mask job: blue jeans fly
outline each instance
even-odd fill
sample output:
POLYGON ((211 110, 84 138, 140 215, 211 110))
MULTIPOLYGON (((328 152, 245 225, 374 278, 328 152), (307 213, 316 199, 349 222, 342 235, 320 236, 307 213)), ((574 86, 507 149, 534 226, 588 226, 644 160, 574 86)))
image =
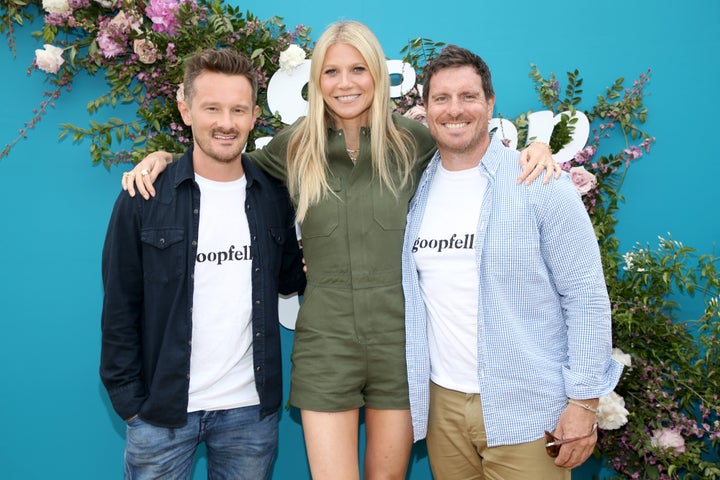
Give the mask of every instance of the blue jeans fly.
POLYGON ((153 426, 136 417, 127 424, 125 459, 125 480, 163 479, 168 480, 188 479, 196 449, 201 442, 205 442, 207 458, 208 480, 258 480, 267 478, 277 448, 278 438, 278 412, 259 420, 259 405, 226 410, 193 412, 188 414, 187 426, 173 429, 153 426))

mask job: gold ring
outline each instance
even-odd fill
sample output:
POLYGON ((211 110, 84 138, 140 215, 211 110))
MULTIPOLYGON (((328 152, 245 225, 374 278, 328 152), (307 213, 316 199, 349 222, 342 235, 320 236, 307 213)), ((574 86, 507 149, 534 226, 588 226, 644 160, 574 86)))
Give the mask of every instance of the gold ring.
POLYGON ((140 172, 142 176, 146 176, 149 175, 149 171, 146 169, 142 169, 144 170, 140 170, 142 171, 140 172))
POLYGON ((132 172, 123 172, 122 176, 132 176, 135 174, 132 172))

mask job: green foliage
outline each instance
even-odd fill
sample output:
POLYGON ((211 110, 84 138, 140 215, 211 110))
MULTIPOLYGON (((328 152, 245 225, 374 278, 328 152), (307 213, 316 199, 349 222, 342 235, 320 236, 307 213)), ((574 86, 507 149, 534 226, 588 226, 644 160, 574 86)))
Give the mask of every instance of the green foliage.
MULTIPOLYGON (((436 55, 445 46, 445 42, 436 42, 430 39, 423 37, 419 37, 411 40, 399 51, 403 56, 403 62, 413 66, 416 73, 416 85, 423 85, 425 80, 424 72, 424 68, 428 61, 436 55)), ((416 106, 422 105, 421 91, 417 87, 413 87, 408 93, 399 98, 393 99, 393 109, 398 112, 404 113, 416 106)))
MULTIPOLYGON (((591 142, 563 166, 574 178, 592 179, 582 197, 597 235, 613 311, 614 345, 632 356, 632 366, 627 368, 615 392, 624 397, 630 420, 618 429, 601 431, 597 450, 623 479, 720 478, 718 463, 720 440, 720 325, 718 256, 702 254, 670 238, 660 238, 656 248, 638 246, 621 255, 615 231, 617 210, 624 200, 619 191, 628 166, 649 152, 654 139, 640 129, 647 119, 647 108, 643 105, 644 89, 650 77, 647 71, 627 89, 623 78, 617 79, 585 114, 593 124, 591 142), (699 319, 681 321, 678 300, 695 295, 702 298, 705 307, 699 319), (663 448, 653 437, 660 431, 669 429, 683 436, 683 450, 663 448), (603 153, 603 140, 619 137, 625 141, 621 152, 603 153)), ((123 104, 135 109, 133 118, 125 119, 114 116, 104 121, 90 121, 86 128, 62 123, 60 137, 79 143, 89 140, 92 163, 110 164, 141 159, 148 151, 163 150, 179 152, 187 148, 191 135, 183 124, 176 107, 177 88, 181 82, 183 60, 204 47, 230 47, 246 53, 259 69, 261 114, 248 148, 257 136, 272 135, 282 124, 266 107, 267 82, 278 68, 278 56, 293 42, 308 51, 309 29, 302 26, 288 32, 279 17, 264 21, 218 0, 180 3, 176 19, 184 27, 175 34, 155 31, 143 11, 149 2, 122 0, 114 9, 106 9, 96 2, 74 10, 67 21, 49 20, 34 36, 43 42, 63 47, 65 64, 46 78, 52 86, 39 110, 41 116, 80 72, 103 74, 109 90, 86 105, 91 116, 123 104), (118 37, 120 52, 109 56, 99 37, 119 11, 138 12, 141 24, 118 37), (154 54, 142 61, 134 42, 145 42, 154 54)), ((583 81, 578 71, 567 72, 567 85, 563 91, 554 73, 545 79, 533 63, 530 75, 542 107, 562 116, 549 141, 554 153, 570 142, 576 121, 574 114, 581 108, 583 81)), ((22 25, 42 3, 38 0, 2 0, 0 30, 7 34, 11 49, 15 25, 22 25)), ((423 67, 445 44, 421 37, 410 41, 401 51, 418 73, 418 84, 424 84, 423 67)), ((394 102, 397 111, 407 112, 420 104, 420 92, 415 88, 394 102)), ((528 111, 514 119, 520 146, 527 140, 528 111)), ((9 153, 14 141, 0 153, 0 159, 9 153)), ((25 125, 32 128, 38 117, 25 125)), ((17 139, 26 138, 23 129, 17 139)))
MULTIPOLYGON (((191 133, 183 123, 177 108, 176 93, 182 81, 184 60, 203 48, 233 48, 246 54, 257 67, 259 75, 258 105, 266 105, 267 83, 278 68, 278 57, 292 42, 307 50, 309 42, 309 29, 301 26, 289 32, 278 16, 262 22, 251 14, 217 0, 180 1, 175 19, 181 26, 175 33, 155 31, 150 20, 144 13, 149 1, 122 0, 109 9, 91 1, 88 7, 73 9, 66 19, 47 16, 42 30, 32 34, 43 42, 63 48, 64 62, 58 72, 48 74, 47 81, 55 86, 56 96, 65 87, 70 85, 77 74, 83 72, 93 75, 102 74, 109 88, 106 92, 88 103, 87 110, 92 116, 122 104, 135 107, 135 116, 129 119, 111 118, 103 122, 91 121, 88 128, 62 123, 60 138, 67 137, 75 142, 89 141, 92 162, 109 166, 120 162, 137 161, 158 148, 176 152, 184 151, 191 142, 191 133), (138 24, 119 33, 107 26, 109 22, 116 21, 120 14, 136 17, 138 24), (119 51, 108 53, 108 46, 100 39, 109 32, 119 51), (137 42, 143 42, 152 53, 148 59, 140 55, 137 42)), ((255 138, 274 134, 282 125, 281 119, 264 108, 248 141, 248 150, 253 150, 255 138)), ((32 15, 20 13, 17 1, 5 9, 8 14, 17 10, 22 19, 32 15)), ((0 159, 9 153, 14 142, 0 152, 0 159)), ((31 128, 39 117, 26 124, 31 128)), ((11 24, 13 20, 2 18, 11 24)))
MULTIPOLYGON (((696 251, 669 237, 660 237, 656 248, 637 246, 623 255, 619 251, 619 242, 615 235, 616 213, 623 200, 619 190, 628 167, 649 151, 654 139, 640 129, 647 117, 647 108, 643 105, 644 88, 649 80, 649 72, 639 76, 630 88, 625 87, 623 78, 617 79, 585 114, 595 125, 588 145, 563 167, 567 170, 581 169, 594 177, 596 184, 583 198, 598 237, 612 309, 614 346, 632 356, 632 366, 626 369, 615 392, 624 399, 629 415, 627 424, 617 429, 601 430, 597 451, 617 473, 618 478, 663 479, 719 479, 720 475, 718 464, 720 439, 720 311, 718 304, 720 285, 717 269, 720 258, 707 254, 698 255, 696 251), (704 304, 703 314, 696 320, 681 320, 680 298, 686 303, 696 294, 704 304), (681 436, 685 444, 679 449, 665 448, 656 437, 662 431, 672 431, 681 436), (624 148, 619 152, 600 155, 603 140, 619 136, 624 140, 624 148)), ((572 111, 580 106, 582 81, 577 70, 567 73, 568 83, 562 99, 560 86, 553 75, 546 79, 541 76, 536 66, 532 65, 531 74, 541 105, 555 112, 572 111)), ((568 142, 572 131, 570 121, 563 118, 554 130, 550 144, 555 152, 568 142)), ((527 113, 515 119, 518 130, 527 130, 527 113)))
POLYGON ((446 44, 443 42, 436 42, 430 39, 423 37, 418 37, 408 41, 408 44, 403 47, 400 52, 403 56, 403 61, 414 66, 416 72, 418 72, 417 83, 424 84, 424 68, 428 61, 439 53, 446 44))

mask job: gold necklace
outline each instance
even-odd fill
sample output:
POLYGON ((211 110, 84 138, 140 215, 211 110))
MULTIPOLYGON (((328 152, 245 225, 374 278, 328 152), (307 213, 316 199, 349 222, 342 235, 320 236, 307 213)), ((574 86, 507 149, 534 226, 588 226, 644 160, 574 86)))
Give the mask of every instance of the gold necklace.
POLYGON ((346 151, 351 160, 354 162, 357 160, 358 155, 360 151, 360 149, 346 149, 346 151))

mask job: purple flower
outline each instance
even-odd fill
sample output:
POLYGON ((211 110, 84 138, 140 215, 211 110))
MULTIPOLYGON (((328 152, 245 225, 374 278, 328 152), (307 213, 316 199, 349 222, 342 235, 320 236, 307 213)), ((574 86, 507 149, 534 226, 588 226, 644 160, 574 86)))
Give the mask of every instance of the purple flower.
POLYGON ((113 58, 125 52, 126 50, 125 46, 117 42, 111 32, 106 30, 99 33, 97 37, 97 42, 102 54, 105 58, 113 58))
POLYGON ((150 5, 146 10, 146 14, 153 24, 153 30, 160 33, 166 33, 170 35, 175 35, 176 29, 180 26, 176 16, 180 4, 175 0, 150 0, 150 5))

